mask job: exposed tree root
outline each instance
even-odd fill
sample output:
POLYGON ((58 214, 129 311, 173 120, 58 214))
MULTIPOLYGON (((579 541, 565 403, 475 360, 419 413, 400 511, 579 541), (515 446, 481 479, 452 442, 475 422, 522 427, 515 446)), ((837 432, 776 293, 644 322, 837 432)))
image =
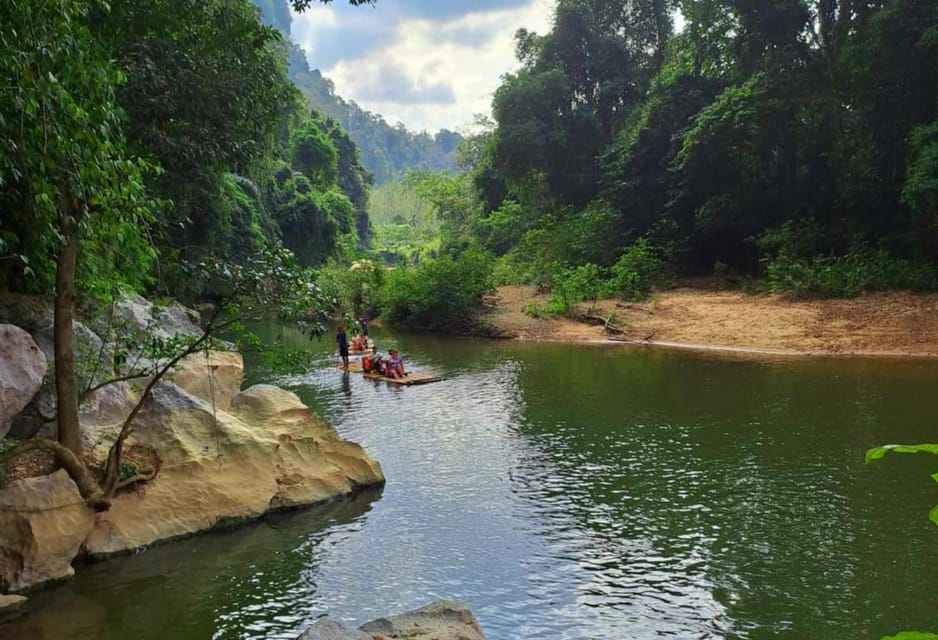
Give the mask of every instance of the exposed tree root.
POLYGON ((102 511, 110 508, 110 497, 106 495, 92 472, 84 462, 68 448, 56 441, 46 438, 32 438, 0 455, 0 462, 6 461, 27 453, 41 449, 50 450, 55 454, 57 461, 67 472, 76 484, 82 497, 86 500, 89 507, 96 511, 102 511))

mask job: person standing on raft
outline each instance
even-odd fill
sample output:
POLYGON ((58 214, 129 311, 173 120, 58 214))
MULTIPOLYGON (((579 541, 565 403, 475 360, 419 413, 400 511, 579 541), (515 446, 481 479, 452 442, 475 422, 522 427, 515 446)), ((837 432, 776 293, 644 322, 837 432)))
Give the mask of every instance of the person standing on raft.
POLYGON ((338 332, 336 338, 341 359, 343 363, 343 368, 347 371, 349 367, 349 345, 344 325, 338 325, 338 332))

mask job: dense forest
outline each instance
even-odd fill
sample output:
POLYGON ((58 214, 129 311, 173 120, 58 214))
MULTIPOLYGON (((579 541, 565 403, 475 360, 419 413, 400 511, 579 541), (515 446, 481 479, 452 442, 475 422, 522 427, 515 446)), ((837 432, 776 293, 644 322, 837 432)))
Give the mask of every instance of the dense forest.
POLYGON ((471 246, 496 256, 494 282, 534 284, 563 291, 553 310, 565 311, 570 301, 600 295, 640 297, 667 278, 713 275, 760 290, 778 290, 807 295, 850 296, 865 290, 938 288, 938 98, 938 4, 929 0, 618 0, 560 0, 549 34, 520 31, 515 38, 519 71, 505 76, 493 99, 494 122, 459 149, 463 173, 410 176, 414 192, 435 204, 441 231, 441 251, 454 255, 471 246))
POLYGON ((280 31, 289 48, 288 65, 289 77, 302 92, 309 106, 335 119, 359 147, 363 165, 373 174, 376 185, 380 185, 411 170, 455 170, 455 151, 462 138, 458 133, 444 129, 432 135, 426 132, 415 133, 408 131, 403 124, 389 125, 381 115, 364 110, 353 101, 347 101, 336 94, 334 84, 317 69, 311 69, 304 51, 294 43, 290 42, 292 17, 287 0, 255 0, 255 4, 261 9, 264 21, 280 31))
POLYGON ((318 278, 335 298, 346 294, 402 323, 454 326, 493 284, 533 284, 559 293, 551 312, 564 312, 579 299, 601 296, 640 297, 676 278, 711 275, 758 290, 780 290, 810 295, 849 296, 870 289, 938 289, 938 75, 938 4, 924 0, 680 0, 560 0, 548 34, 517 33, 517 71, 504 76, 493 98, 493 119, 479 121, 476 136, 410 134, 340 99, 288 38, 291 14, 284 1, 213 0, 193 6, 184 0, 102 4, 60 0, 34 21, 22 2, 7 3, 2 18, 8 34, 2 72, 15 94, 0 107, 4 156, 0 186, 0 285, 13 290, 48 291, 54 280, 56 250, 79 207, 79 283, 90 292, 122 286, 192 298, 200 295, 184 267, 206 257, 238 263, 268 247, 287 246, 302 265, 321 267, 318 278), (401 265, 384 284, 370 283, 368 301, 340 274, 354 259, 401 265), (455 285, 464 258, 481 273, 455 285), (455 171, 435 171, 447 157, 455 171))
POLYGON ((269 248, 286 244, 302 265, 315 266, 339 250, 355 252, 368 240, 367 193, 372 177, 360 162, 358 149, 338 123, 325 114, 309 110, 287 74, 287 48, 279 32, 259 23, 257 10, 249 0, 122 2, 105 3, 59 0, 37 8, 26 2, 3 3, 0 75, 9 91, 0 105, 0 144, 4 151, 0 174, 0 288, 47 293, 55 280, 60 243, 74 235, 76 242, 79 294, 106 294, 119 286, 189 297, 199 295, 185 266, 206 258, 241 263, 269 248))

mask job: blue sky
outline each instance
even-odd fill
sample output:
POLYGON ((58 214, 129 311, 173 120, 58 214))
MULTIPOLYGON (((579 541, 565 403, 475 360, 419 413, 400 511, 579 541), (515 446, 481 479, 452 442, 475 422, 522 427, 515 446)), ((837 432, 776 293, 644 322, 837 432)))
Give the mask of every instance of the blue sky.
POLYGON ((319 5, 293 17, 292 38, 308 51, 309 62, 333 80, 338 94, 382 115, 391 123, 402 122, 412 130, 464 129, 477 113, 489 113, 492 93, 498 87, 500 75, 518 68, 514 56, 514 32, 521 27, 544 33, 549 28, 555 0, 377 0, 374 6, 353 7, 341 0, 327 6, 319 5))

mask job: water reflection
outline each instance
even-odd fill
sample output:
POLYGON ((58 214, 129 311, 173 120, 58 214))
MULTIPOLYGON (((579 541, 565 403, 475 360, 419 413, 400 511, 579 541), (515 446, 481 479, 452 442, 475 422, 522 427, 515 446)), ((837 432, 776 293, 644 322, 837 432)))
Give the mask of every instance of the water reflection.
MULTIPOLYGON (((864 467, 864 448, 880 443, 931 439, 937 411, 928 400, 938 381, 938 364, 917 362, 719 358, 622 348, 533 345, 376 333, 382 348, 401 347, 412 369, 446 377, 438 384, 404 389, 338 371, 329 344, 315 349, 308 374, 278 378, 381 461, 389 481, 382 495, 330 506, 332 515, 295 514, 242 531, 170 545, 142 556, 83 569, 75 582, 37 597, 18 627, 0 626, 0 636, 35 638, 288 638, 324 612, 351 624, 444 597, 462 599, 473 608, 491 638, 813 638, 872 637, 935 624, 936 598, 925 586, 938 581, 938 536, 924 515, 936 500, 928 478, 934 463, 913 458, 864 467), (61 619, 79 626, 65 631, 61 619)), ((270 379, 272 373, 255 370, 256 380, 270 379)))
POLYGON ((5 625, 0 625, 0 638, 27 640, 57 640, 103 638, 295 638, 295 631, 327 611, 330 603, 318 595, 312 577, 336 540, 361 529, 374 502, 380 498, 381 489, 366 489, 351 497, 303 511, 276 513, 254 525, 162 546, 142 554, 79 567, 77 578, 57 588, 33 595, 22 615, 5 625))

